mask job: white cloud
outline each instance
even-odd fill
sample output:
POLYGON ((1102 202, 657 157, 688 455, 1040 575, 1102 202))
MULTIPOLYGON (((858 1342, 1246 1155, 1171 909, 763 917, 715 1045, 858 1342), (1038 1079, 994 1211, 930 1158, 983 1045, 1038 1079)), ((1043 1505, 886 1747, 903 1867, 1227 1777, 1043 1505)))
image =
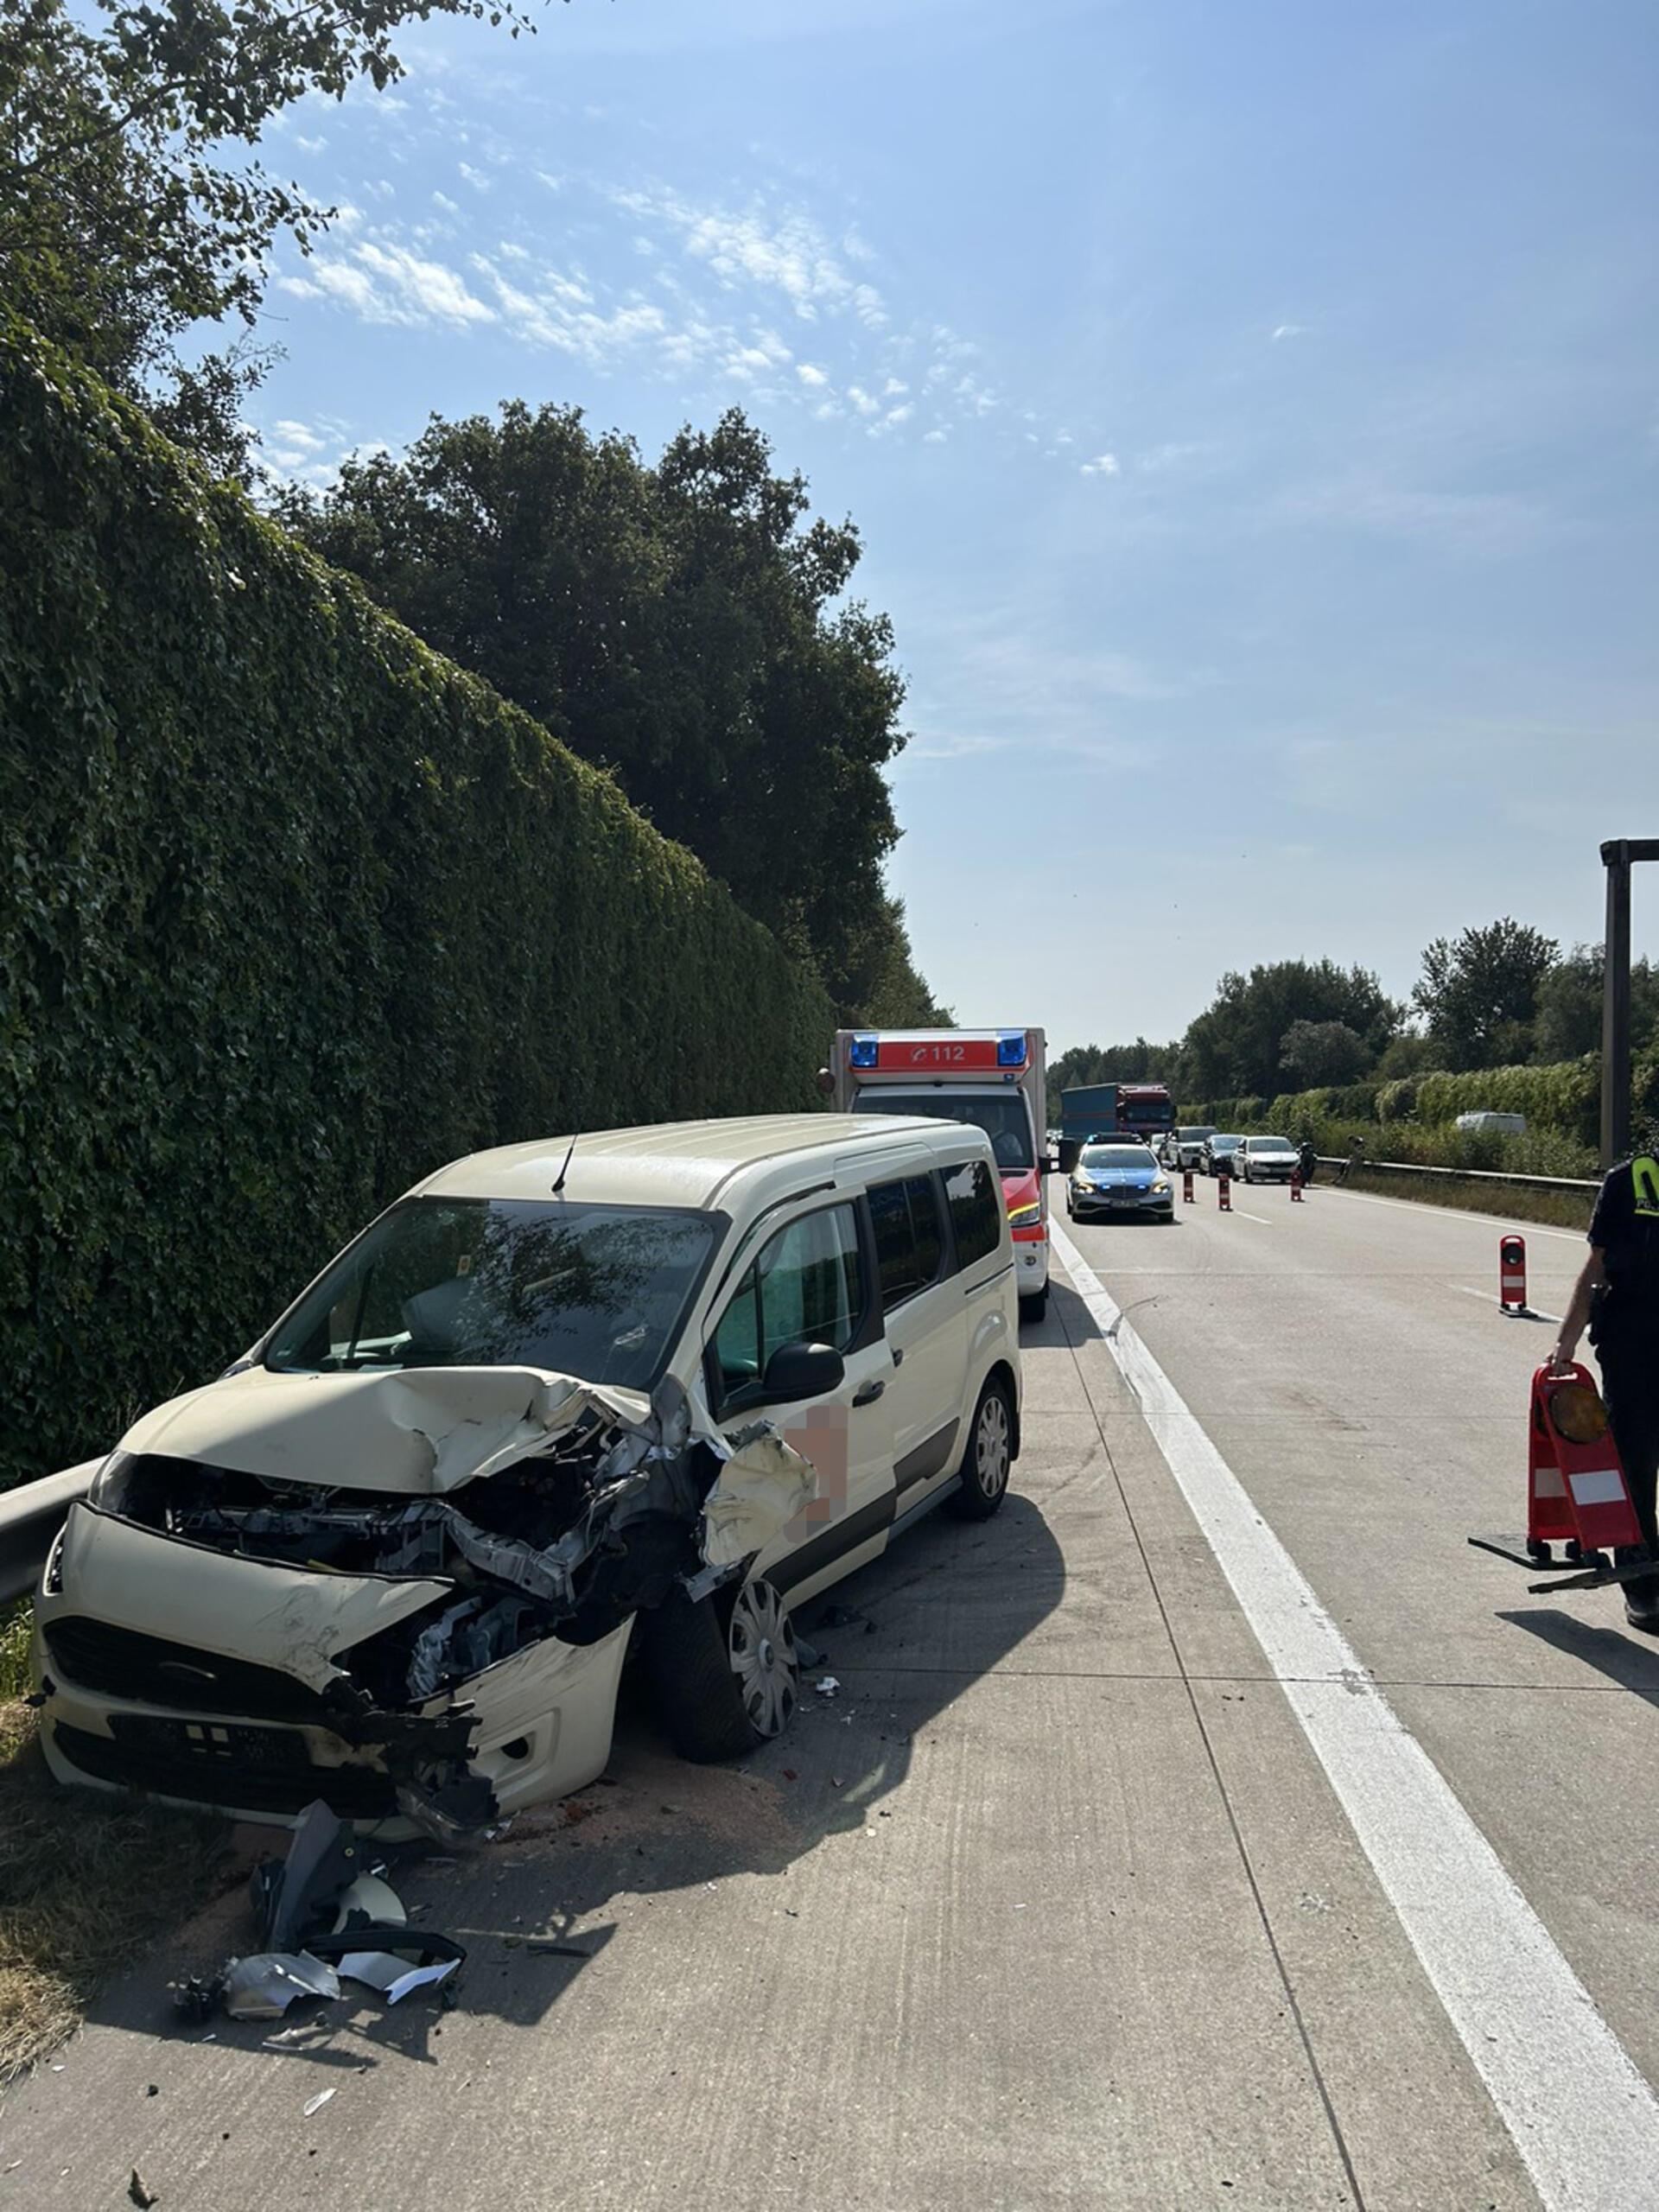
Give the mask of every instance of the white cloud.
POLYGON ((446 322, 460 327, 496 320, 490 308, 472 294, 459 274, 441 264, 419 257, 403 247, 365 241, 353 250, 358 262, 389 289, 394 311, 388 319, 446 322))
POLYGON ((802 320, 815 321, 821 312, 849 313, 873 329, 883 327, 887 320, 884 301, 873 285, 853 279, 836 245, 812 219, 798 209, 779 214, 753 203, 747 211, 696 206, 668 188, 610 189, 612 203, 643 221, 652 222, 678 236, 687 256, 706 266, 726 289, 747 285, 781 291, 802 320))
POLYGON ((1116 455, 1109 452, 1104 452, 1082 465, 1080 473, 1085 476, 1116 477, 1121 474, 1121 465, 1116 455))
POLYGON ((431 195, 433 203, 446 213, 457 215, 461 211, 458 204, 441 191, 435 189, 431 195))
POLYGON ((884 395, 889 397, 903 395, 908 392, 909 385, 903 380, 896 377, 889 377, 884 386, 884 395))
POLYGON ((1306 326, 1294 322, 1284 322, 1274 327, 1271 333, 1271 342, 1278 342, 1306 334, 1306 326))
POLYGON ((944 428, 936 427, 928 430, 924 435, 923 442, 937 444, 946 442, 948 439, 948 432, 944 428))
POLYGON ((858 384, 848 386, 847 398, 860 415, 867 417, 875 416, 880 410, 880 402, 858 384))
POLYGON ((295 143, 308 154, 315 155, 326 149, 327 142, 325 137, 306 137, 296 133, 295 143))
POLYGON ((465 162, 457 163, 458 174, 475 192, 488 193, 493 188, 493 181, 465 162))
POLYGON ((810 363, 802 362, 797 364, 796 373, 801 383, 809 388, 815 389, 826 386, 829 382, 827 372, 821 367, 810 363))
POLYGON ((885 419, 888 426, 897 426, 909 420, 913 415, 915 410, 912 404, 906 403, 889 410, 885 419))

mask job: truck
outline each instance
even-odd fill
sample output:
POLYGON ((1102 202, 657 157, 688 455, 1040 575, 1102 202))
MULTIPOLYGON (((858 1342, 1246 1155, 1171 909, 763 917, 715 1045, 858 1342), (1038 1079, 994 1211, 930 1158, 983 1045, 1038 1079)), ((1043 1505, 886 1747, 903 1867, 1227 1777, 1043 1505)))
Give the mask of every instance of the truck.
POLYGON ((990 1138, 1009 1218, 1022 1318, 1039 1319, 1046 1309, 1049 1279, 1049 1228, 1044 1177, 1054 1166, 1045 1152, 1046 1094, 1045 1034, 1040 1028, 1024 1027, 966 1030, 837 1031, 830 1066, 820 1073, 820 1084, 836 1110, 950 1118, 982 1129, 990 1138))
POLYGON ((1091 1137, 1113 1135, 1137 1139, 1151 1144, 1173 1126, 1173 1107, 1167 1088, 1160 1084, 1110 1083, 1068 1088, 1060 1093, 1061 1116, 1058 1165, 1068 1174, 1075 1166, 1078 1151, 1091 1137))

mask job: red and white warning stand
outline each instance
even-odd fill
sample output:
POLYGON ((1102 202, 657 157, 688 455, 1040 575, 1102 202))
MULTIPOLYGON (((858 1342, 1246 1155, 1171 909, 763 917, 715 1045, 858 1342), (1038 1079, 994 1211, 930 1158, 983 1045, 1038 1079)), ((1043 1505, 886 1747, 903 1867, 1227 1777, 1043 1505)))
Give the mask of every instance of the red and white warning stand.
POLYGON ((1290 1195, 1292 1202, 1302 1202, 1303 1192, 1303 1183, 1300 1170, 1297 1168, 1293 1170, 1290 1179, 1290 1195))
POLYGON ((1530 1318, 1527 1300, 1526 1251, 1524 1237, 1510 1233, 1500 1238, 1500 1309, 1504 1313, 1521 1318, 1530 1318))
POLYGON ((1470 1544, 1532 1569, 1555 1566, 1551 1545, 1559 1541, 1565 1548, 1561 1565, 1583 1570, 1564 1579, 1529 1584, 1531 1592, 1593 1587, 1654 1572, 1654 1560, 1647 1550, 1603 1404, 1589 1371, 1576 1363, 1568 1376, 1553 1376, 1541 1365, 1532 1377, 1529 1437, 1529 1520, 1525 1539, 1469 1537, 1470 1544), (1634 1549, 1640 1556, 1616 1565, 1611 1554, 1634 1549))
POLYGON ((1194 1202, 1194 1171, 1189 1166, 1183 1171, 1183 1202, 1189 1204, 1194 1202))

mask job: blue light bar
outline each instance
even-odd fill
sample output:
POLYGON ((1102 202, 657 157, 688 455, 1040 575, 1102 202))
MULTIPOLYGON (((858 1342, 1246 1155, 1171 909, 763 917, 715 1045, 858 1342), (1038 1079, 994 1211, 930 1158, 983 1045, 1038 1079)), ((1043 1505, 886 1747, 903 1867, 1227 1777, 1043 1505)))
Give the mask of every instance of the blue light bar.
POLYGON ((1027 1040, 1024 1033, 1005 1033, 999 1035, 997 1048, 997 1065, 1001 1067, 1021 1067, 1027 1060, 1027 1040))
POLYGON ((874 1069, 878 1064, 879 1039, 874 1036, 859 1036, 852 1040, 849 1054, 849 1065, 855 1069, 874 1069))

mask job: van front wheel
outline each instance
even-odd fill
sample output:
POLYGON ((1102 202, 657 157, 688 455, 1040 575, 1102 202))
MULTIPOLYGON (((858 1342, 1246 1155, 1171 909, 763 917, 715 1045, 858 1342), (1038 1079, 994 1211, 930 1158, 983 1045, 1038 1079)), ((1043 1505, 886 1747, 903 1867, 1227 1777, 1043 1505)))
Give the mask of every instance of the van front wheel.
POLYGON ((677 1588, 648 1621, 646 1658, 667 1731, 680 1755, 699 1764, 736 1758, 785 1732, 798 1702, 799 1664, 792 1624, 785 1601, 772 1584, 759 1579, 693 1603, 677 1588))
POLYGON ((1007 1494, 1013 1459, 1014 1416, 1006 1385, 996 1379, 987 1382, 977 1404, 961 1468, 959 1484, 945 1503, 957 1517, 971 1520, 986 1520, 997 1511, 1007 1494))

